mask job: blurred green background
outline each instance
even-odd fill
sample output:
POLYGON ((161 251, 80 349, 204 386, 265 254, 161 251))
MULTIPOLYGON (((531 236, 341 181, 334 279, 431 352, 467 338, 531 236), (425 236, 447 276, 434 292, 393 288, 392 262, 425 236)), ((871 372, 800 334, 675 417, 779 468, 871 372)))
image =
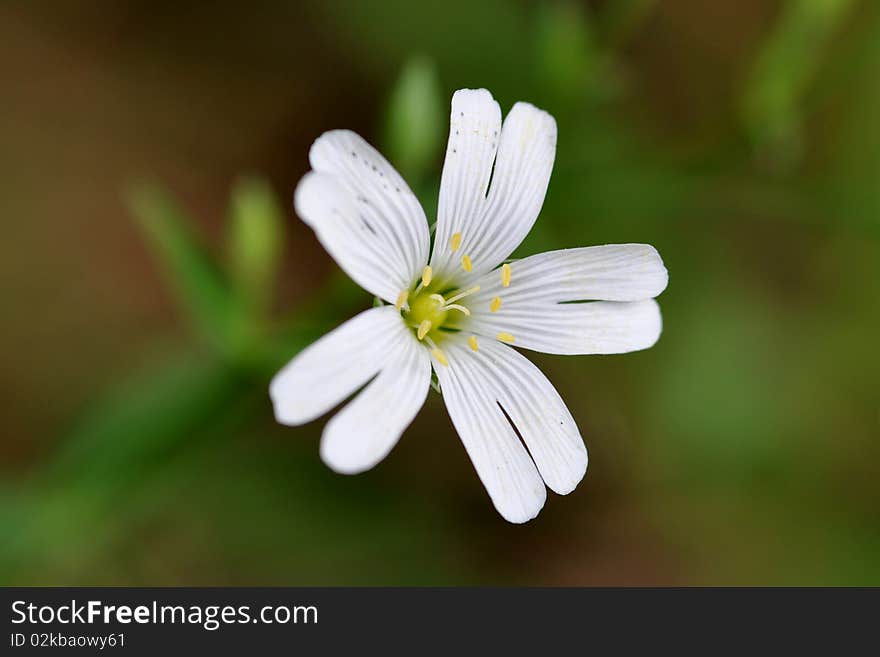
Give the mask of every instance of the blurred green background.
POLYGON ((252 2, 11 2, 0 4, 0 179, 3 322, 2 359, 3 435, 0 450, 0 581, 4 584, 550 584, 880 584, 880 24, 880 3, 869 0, 504 2, 252 2), (266 388, 273 373, 303 346, 372 302, 343 276, 290 207, 293 187, 307 168, 308 145, 324 130, 345 126, 360 132, 400 168, 433 217, 451 92, 458 87, 488 87, 506 110, 517 100, 528 100, 556 115, 559 131, 557 161, 543 213, 519 254, 578 245, 643 241, 657 246, 670 271, 670 286, 660 299, 666 329, 655 349, 625 356, 534 357, 571 408, 591 452, 587 477, 570 497, 551 496, 537 521, 513 527, 496 515, 435 393, 389 458, 370 473, 348 478, 330 472, 317 457, 322 420, 296 430, 275 425, 266 388))

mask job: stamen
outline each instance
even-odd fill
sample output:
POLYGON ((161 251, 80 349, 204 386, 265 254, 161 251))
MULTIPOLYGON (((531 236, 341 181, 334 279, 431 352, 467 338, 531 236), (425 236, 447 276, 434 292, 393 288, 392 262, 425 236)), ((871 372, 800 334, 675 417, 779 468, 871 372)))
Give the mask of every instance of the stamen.
POLYGON ((504 263, 501 268, 501 281, 503 287, 509 287, 511 280, 511 269, 508 263, 504 263))
POLYGON ((463 255, 461 259, 462 268, 467 272, 471 272, 473 267, 471 259, 468 255, 463 255))
POLYGON ((476 285, 466 290, 458 293, 446 300, 445 301, 446 304, 454 303, 456 301, 460 299, 475 293, 479 291, 481 286, 476 285))
POLYGON ((463 313, 468 316, 471 314, 468 308, 465 307, 458 304, 448 304, 441 308, 442 311, 457 310, 463 313))
POLYGON ((451 303, 471 293, 471 290, 453 297, 447 301, 443 296, 437 293, 432 294, 428 297, 437 302, 440 306, 439 311, 457 310, 469 316, 470 312, 468 308, 458 304, 451 303))
POLYGON ((497 340, 507 343, 514 343, 515 339, 513 335, 507 332, 499 332, 496 336, 497 340))
POLYGON ((432 269, 430 265, 425 266, 422 272, 421 283, 423 287, 427 287, 430 283, 432 279, 432 269))
POLYGON ((395 308, 399 311, 403 308, 407 307, 407 303, 409 292, 408 290, 403 290, 399 294, 395 304, 395 308))
POLYGON ((435 359, 443 365, 448 367, 449 363, 444 353, 439 349, 435 347, 431 352, 435 359))
POLYGON ((456 252, 460 248, 462 240, 462 235, 460 232, 456 232, 451 236, 450 241, 450 248, 452 252, 456 252))
POLYGON ((474 352, 478 352, 478 344, 476 336, 472 335, 468 340, 468 343, 470 347, 474 352))
POLYGON ((490 303, 490 311, 494 313, 500 309, 502 301, 500 297, 495 296, 490 303))
POLYGON ((417 331, 417 336, 419 340, 423 340, 431 328, 432 324, 430 320, 424 319, 420 324, 417 331))

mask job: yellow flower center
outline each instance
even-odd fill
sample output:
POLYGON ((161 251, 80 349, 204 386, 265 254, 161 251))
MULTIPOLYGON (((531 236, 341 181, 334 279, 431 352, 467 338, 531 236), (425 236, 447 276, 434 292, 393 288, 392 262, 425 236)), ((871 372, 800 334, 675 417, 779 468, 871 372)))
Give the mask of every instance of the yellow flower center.
POLYGON ((411 292, 402 293, 398 306, 407 325, 414 330, 418 339, 432 345, 442 340, 447 332, 459 330, 454 321, 462 315, 469 316, 471 310, 457 302, 479 291, 479 285, 463 290, 445 288, 436 284, 426 286, 420 284, 411 292), (459 313, 458 317, 452 313, 459 313))
POLYGON ((426 333, 436 341, 438 338, 437 333, 444 325, 448 318, 450 310, 445 308, 445 303, 443 297, 430 287, 421 290, 409 300, 409 311, 404 313, 403 315, 408 324, 421 332, 423 326, 427 326, 428 330, 419 337, 423 339, 426 333))
POLYGON ((400 312, 405 322, 415 333, 419 341, 423 341, 436 350, 436 343, 443 340, 446 330, 458 330, 454 324, 453 311, 466 316, 470 315, 470 309, 456 302, 479 291, 479 285, 465 290, 457 290, 434 280, 431 267, 425 266, 419 283, 411 290, 402 290, 395 305, 400 312))
MULTIPOLYGON (((424 266, 420 279, 413 288, 401 290, 394 306, 400 312, 404 321, 414 332, 418 340, 427 344, 431 349, 432 356, 442 365, 448 365, 448 361, 444 353, 438 348, 437 343, 442 341, 448 331, 458 331, 452 311, 468 316, 472 313, 466 306, 456 303, 479 291, 479 284, 467 289, 449 288, 434 279, 432 266, 424 266)), ((501 268, 501 285, 505 288, 510 286, 512 275, 510 264, 504 263, 501 268)), ((461 233, 457 232, 451 236, 449 247, 452 252, 456 252, 461 247, 463 238, 461 233)), ((489 304, 489 312, 496 313, 501 309, 502 301, 501 297, 495 295, 489 304)), ((471 258, 466 254, 461 257, 462 270, 469 273, 474 269, 471 258)), ((499 332, 495 338, 510 345, 515 342, 514 336, 507 332, 499 332)), ((468 344, 474 352, 479 352, 479 347, 476 336, 468 337, 468 344)))

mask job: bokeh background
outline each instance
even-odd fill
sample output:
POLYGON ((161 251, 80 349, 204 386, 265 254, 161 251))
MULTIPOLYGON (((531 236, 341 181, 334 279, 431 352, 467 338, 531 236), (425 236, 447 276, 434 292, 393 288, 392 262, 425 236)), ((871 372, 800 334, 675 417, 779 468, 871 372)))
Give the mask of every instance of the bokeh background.
POLYGON ((65 1, 0 4, 0 165, 3 429, 0 444, 0 581, 4 584, 300 584, 773 585, 880 584, 880 94, 880 4, 871 0, 487 2, 184 2, 65 1), (587 477, 569 497, 550 496, 541 516, 525 526, 509 526, 494 511, 435 393, 389 458, 371 472, 349 478, 328 471, 317 456, 322 420, 297 430, 275 425, 266 389, 272 374, 304 345, 372 302, 343 276, 291 209, 292 189, 306 169, 308 145, 324 130, 345 126, 361 132, 400 168, 433 216, 451 92, 458 87, 488 87, 506 110, 517 100, 529 100, 556 115, 559 151, 544 211, 519 254, 578 245, 645 241, 658 247, 670 271, 670 286, 660 299, 666 330, 650 351, 606 357, 534 357, 570 406, 591 451, 587 477))

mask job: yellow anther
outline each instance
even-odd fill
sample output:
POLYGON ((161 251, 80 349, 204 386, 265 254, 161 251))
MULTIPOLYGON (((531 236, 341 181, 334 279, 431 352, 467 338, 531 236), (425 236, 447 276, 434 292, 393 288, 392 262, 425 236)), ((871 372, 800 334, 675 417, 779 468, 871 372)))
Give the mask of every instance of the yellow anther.
POLYGON ((417 336, 419 340, 423 340, 431 328, 432 324, 430 320, 424 319, 420 324, 417 330, 417 336))
POLYGON ((460 248, 462 240, 462 235, 460 232, 456 232, 451 236, 449 245, 452 252, 456 252, 460 248))
POLYGON ((475 293, 479 291, 481 286, 476 285, 464 291, 458 293, 446 300, 445 301, 446 304, 454 303, 456 301, 460 299, 475 293))
POLYGON ((478 344, 476 336, 471 335, 468 340, 468 343, 470 347, 474 352, 478 352, 478 344))
POLYGON ((471 314, 469 309, 461 305, 457 304, 448 304, 443 307, 443 311, 455 310, 459 311, 468 316, 471 314))
POLYGON ((500 341, 507 343, 514 343, 515 339, 513 335, 507 332, 499 332, 496 337, 500 341))
POLYGON ((500 309, 502 301, 500 297, 495 296, 490 303, 490 311, 494 313, 500 309))
POLYGON ((449 365, 448 361, 444 353, 438 348, 434 348, 431 353, 438 362, 445 366, 449 365))
POLYGON ((432 279, 432 270, 431 266, 425 266, 422 272, 421 280, 422 286, 427 287, 430 283, 432 279))
POLYGON ((511 280, 511 269, 508 263, 504 263, 501 268, 501 281, 503 287, 509 287, 511 280))
POLYGON ((473 267, 471 259, 468 255, 463 255, 461 259, 462 268, 467 272, 471 272, 473 267))
POLYGON ((398 296, 395 305, 395 309, 399 310, 405 306, 406 306, 409 294, 409 290, 402 290, 398 296))

